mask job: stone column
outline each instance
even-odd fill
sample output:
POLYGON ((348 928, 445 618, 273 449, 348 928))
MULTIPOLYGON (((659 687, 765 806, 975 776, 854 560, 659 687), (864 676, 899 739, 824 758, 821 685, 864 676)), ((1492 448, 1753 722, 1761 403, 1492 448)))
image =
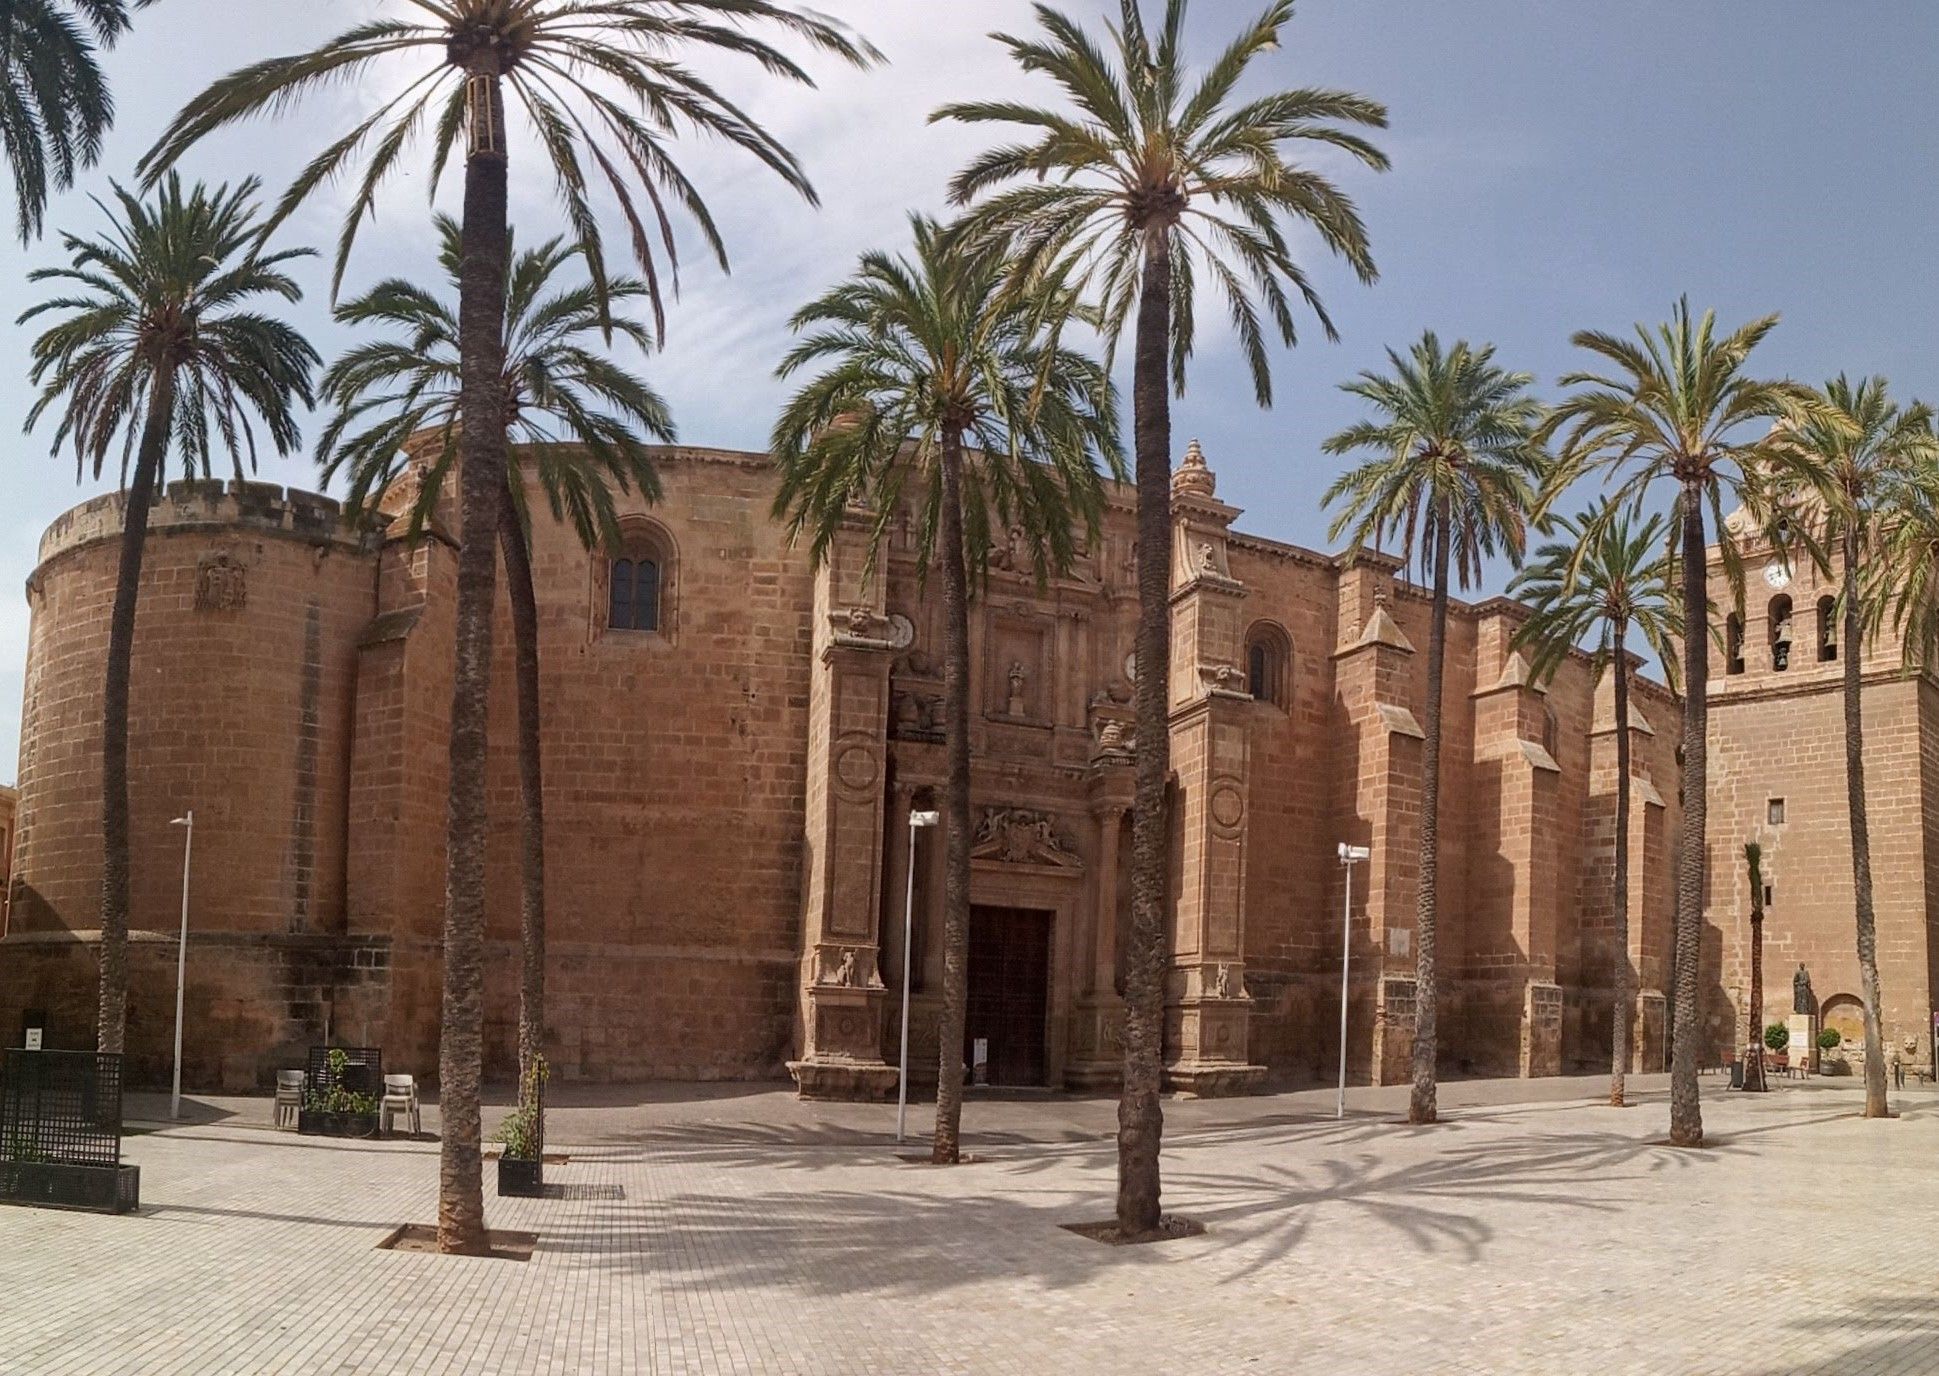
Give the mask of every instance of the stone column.
POLYGON ((1334 652, 1340 796, 1336 803, 1336 833, 1340 839, 1371 846, 1371 862, 1359 869, 1355 886, 1364 897, 1366 948, 1353 951, 1353 986, 1362 993, 1350 999, 1349 1068, 1364 1063, 1351 1050, 1355 1036, 1368 1037, 1367 1076, 1373 1084, 1405 1083, 1409 1079, 1415 1003, 1415 957, 1412 942, 1418 874, 1422 728, 1407 705, 1414 647, 1387 610, 1391 583, 1400 561, 1362 550, 1344 560, 1338 581, 1340 645, 1334 652), (1370 1037, 1362 1011, 1371 1003, 1370 1037))
POLYGON ((1120 907, 1121 832, 1133 798, 1131 756, 1123 744, 1123 726, 1119 722, 1100 742, 1091 764, 1090 813, 1098 835, 1089 874, 1088 948, 1077 957, 1083 972, 1072 1012, 1069 1055, 1063 1079, 1071 1089, 1102 1089, 1116 1087, 1122 1080, 1121 1026, 1124 1006, 1116 984, 1120 907))
POLYGON ((1181 832, 1182 852, 1173 917, 1165 1044, 1167 1081, 1179 1090, 1203 1096, 1252 1092, 1264 1078, 1266 1067, 1250 1063, 1248 1052, 1250 1005, 1244 986, 1244 875, 1249 753, 1248 696, 1242 667, 1244 586, 1230 576, 1226 553, 1227 530, 1240 511, 1215 500, 1215 479, 1194 440, 1173 480, 1173 658, 1170 691, 1171 757, 1176 784, 1174 827, 1181 832))
POLYGON ((884 1016, 890 1000, 879 965, 885 759, 891 659, 908 641, 883 613, 881 586, 863 577, 861 517, 838 540, 816 582, 815 650, 810 689, 804 892, 797 1037, 801 1056, 788 1064, 803 1098, 883 1098, 896 1090, 897 1068, 882 1057, 884 1016))

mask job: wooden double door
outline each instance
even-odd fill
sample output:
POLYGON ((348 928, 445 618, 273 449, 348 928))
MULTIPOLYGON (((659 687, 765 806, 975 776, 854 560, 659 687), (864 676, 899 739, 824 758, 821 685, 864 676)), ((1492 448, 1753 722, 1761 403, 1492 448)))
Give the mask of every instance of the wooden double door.
POLYGON ((1037 909, 973 906, 971 913, 968 958, 968 988, 964 1064, 973 1067, 975 1043, 980 1038, 988 1042, 988 1080, 993 1085, 1041 1086, 1046 1082, 1049 975, 1053 913, 1037 909))

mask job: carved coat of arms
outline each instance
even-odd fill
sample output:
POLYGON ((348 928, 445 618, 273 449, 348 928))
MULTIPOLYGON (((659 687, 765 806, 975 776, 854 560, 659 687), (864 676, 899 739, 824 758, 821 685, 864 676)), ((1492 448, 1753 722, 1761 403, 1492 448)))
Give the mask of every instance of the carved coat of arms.
POLYGON ((239 611, 245 606, 247 593, 245 566, 229 551, 221 550, 204 555, 198 562, 194 606, 197 611, 239 611))

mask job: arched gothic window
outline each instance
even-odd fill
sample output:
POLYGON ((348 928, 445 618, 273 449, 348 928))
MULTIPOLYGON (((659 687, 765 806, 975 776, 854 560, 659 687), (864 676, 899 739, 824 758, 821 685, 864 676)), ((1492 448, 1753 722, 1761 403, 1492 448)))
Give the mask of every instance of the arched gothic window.
POLYGON ((1817 636, 1818 652, 1817 657, 1820 662, 1834 662, 1838 656, 1835 610, 1836 599, 1828 593, 1817 600, 1817 636))
POLYGON ((623 528, 621 545, 608 561, 605 571, 604 626, 611 631, 640 631, 667 634, 671 628, 671 599, 673 564, 671 543, 656 526, 643 522, 628 522, 623 528))
POLYGON ((1259 622, 1248 631, 1245 644, 1245 669, 1248 692, 1257 701, 1270 703, 1284 710, 1289 709, 1291 701, 1291 642, 1283 629, 1270 623, 1259 622))

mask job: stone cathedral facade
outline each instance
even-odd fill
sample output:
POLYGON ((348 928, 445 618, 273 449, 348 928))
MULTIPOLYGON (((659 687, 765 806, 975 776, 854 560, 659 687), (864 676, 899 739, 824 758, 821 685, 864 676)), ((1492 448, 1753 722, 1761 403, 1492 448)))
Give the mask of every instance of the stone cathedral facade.
MULTIPOLYGON (((547 1047, 559 1075, 577 1080, 792 1078, 811 1096, 893 1092, 907 893, 916 1073, 934 1079, 941 962, 941 841, 907 826, 941 784, 939 599, 918 582, 908 521, 867 579, 861 520, 817 569, 770 517, 774 480, 764 455, 670 447, 658 454, 664 500, 627 509, 621 548, 589 554, 559 525, 535 531, 544 708, 549 918, 547 1047)), ((330 500, 264 485, 172 485, 155 510, 136 638, 132 727, 134 850, 130 1050, 142 1075, 165 1073, 172 1020, 182 810, 196 810, 186 1055, 189 1085, 259 1087, 321 1040, 384 1047, 387 1067, 434 1074, 439 1003, 444 807, 456 557, 449 528, 351 527, 330 500)), ((1319 554, 1244 531, 1195 443, 1174 479, 1170 955, 1165 1063, 1176 1089, 1213 1095, 1331 1075, 1338 1048, 1344 885, 1337 843, 1370 845, 1347 911, 1349 1070, 1358 1083, 1404 1079, 1412 1027, 1427 599, 1388 556, 1319 554)), ((1453 606, 1448 643, 1439 933, 1442 1049, 1447 1072, 1539 1076, 1607 1066, 1613 971, 1627 961, 1642 988, 1631 1063, 1662 1065, 1677 808, 1676 704, 1638 678, 1631 778, 1617 780, 1611 694, 1581 659, 1539 684, 1510 643, 1523 611, 1502 599, 1453 606), (1609 898, 1616 788, 1632 795, 1629 936, 1618 945, 1609 898)), ((1134 522, 1126 489, 1070 574, 1041 582, 1004 546, 972 608, 975 831, 969 1032, 994 1082, 1096 1089, 1116 1077, 1133 769, 1134 522)), ((10 905, 0 952, 0 1029, 44 1025, 49 1045, 90 1045, 98 936, 100 684, 122 506, 113 495, 80 505, 47 531, 34 575, 10 905)), ((492 717, 487 1073, 510 1076, 516 1023, 518 814, 509 620, 500 607, 492 717)))

